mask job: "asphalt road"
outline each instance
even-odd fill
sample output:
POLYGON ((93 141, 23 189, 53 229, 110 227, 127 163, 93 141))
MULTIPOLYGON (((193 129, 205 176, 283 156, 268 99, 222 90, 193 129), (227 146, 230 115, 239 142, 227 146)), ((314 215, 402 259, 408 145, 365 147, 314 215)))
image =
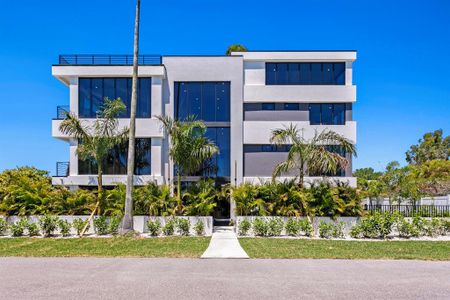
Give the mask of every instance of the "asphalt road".
POLYGON ((97 258, 0 258, 0 299, 206 299, 311 299, 450 299, 450 262, 400 261, 324 260, 215 260, 184 259, 97 258))

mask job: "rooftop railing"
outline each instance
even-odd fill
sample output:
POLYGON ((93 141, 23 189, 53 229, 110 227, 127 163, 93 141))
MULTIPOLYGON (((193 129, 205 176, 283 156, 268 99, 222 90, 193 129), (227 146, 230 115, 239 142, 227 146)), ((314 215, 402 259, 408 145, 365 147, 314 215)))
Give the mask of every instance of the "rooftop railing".
MULTIPOLYGON (((97 54, 95 55, 59 55, 59 65, 133 65, 133 55, 105 55, 97 54)), ((138 65, 161 65, 161 55, 138 55, 138 65)))
POLYGON ((62 105, 64 106, 57 106, 57 109, 56 120, 63 120, 67 117, 66 116, 70 111, 70 106, 66 105, 62 105))
POLYGON ((57 162, 56 165, 56 177, 68 177, 69 175, 70 163, 68 162, 57 162))

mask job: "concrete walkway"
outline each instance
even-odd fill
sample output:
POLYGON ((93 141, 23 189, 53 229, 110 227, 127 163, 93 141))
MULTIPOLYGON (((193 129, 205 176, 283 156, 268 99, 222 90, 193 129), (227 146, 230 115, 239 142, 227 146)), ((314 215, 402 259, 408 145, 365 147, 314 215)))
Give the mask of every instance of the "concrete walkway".
POLYGON ((200 258, 241 258, 245 259, 249 258, 246 252, 242 248, 238 240, 236 235, 233 230, 233 226, 222 226, 220 227, 216 226, 209 245, 207 249, 200 258))

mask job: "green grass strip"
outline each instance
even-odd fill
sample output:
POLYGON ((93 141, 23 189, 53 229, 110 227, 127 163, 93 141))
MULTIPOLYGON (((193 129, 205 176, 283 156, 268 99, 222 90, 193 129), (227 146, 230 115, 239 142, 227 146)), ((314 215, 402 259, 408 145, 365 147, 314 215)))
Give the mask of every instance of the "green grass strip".
POLYGON ((241 245, 251 258, 270 258, 274 259, 278 258, 285 259, 293 258, 302 259, 310 258, 317 259, 406 259, 429 260, 450 260, 450 242, 446 241, 356 241, 322 240, 290 239, 259 238, 240 238, 239 240, 241 245))

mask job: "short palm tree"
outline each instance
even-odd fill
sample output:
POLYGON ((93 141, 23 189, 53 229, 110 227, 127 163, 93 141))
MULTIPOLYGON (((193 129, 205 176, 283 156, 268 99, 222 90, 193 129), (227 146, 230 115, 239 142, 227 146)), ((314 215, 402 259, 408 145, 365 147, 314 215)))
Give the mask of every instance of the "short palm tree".
POLYGON ((249 50, 243 45, 241 44, 232 44, 227 48, 226 55, 230 56, 232 52, 245 52, 249 50))
POLYGON ((349 163, 344 154, 336 153, 330 149, 329 145, 338 146, 343 153, 356 155, 356 149, 354 144, 343 136, 331 130, 325 130, 320 133, 316 132, 310 140, 306 140, 300 133, 298 128, 294 125, 290 125, 281 129, 276 129, 272 131, 271 142, 278 145, 282 145, 291 144, 286 161, 277 164, 273 171, 273 179, 283 174, 293 170, 298 171, 299 181, 299 187, 303 188, 304 184, 304 178, 307 172, 310 174, 319 174, 336 173, 337 170, 345 168, 349 163))
POLYGON ((78 139, 79 143, 77 149, 77 155, 82 160, 93 159, 97 164, 98 186, 97 202, 92 213, 94 214, 96 210, 99 215, 103 212, 103 187, 102 183, 103 169, 103 161, 113 147, 124 143, 128 137, 128 128, 119 129, 117 116, 125 110, 125 106, 120 98, 113 100, 105 98, 103 108, 97 113, 97 118, 92 125, 86 124, 75 115, 71 113, 66 114, 66 118, 62 122, 59 128, 61 132, 68 135, 73 138, 78 139))
POLYGON ((215 144, 205 137, 206 127, 202 121, 197 121, 192 117, 188 117, 186 120, 182 121, 175 120, 167 116, 158 116, 157 118, 161 121, 169 136, 170 140, 170 146, 169 155, 174 164, 177 175, 177 185, 176 194, 178 203, 177 212, 180 213, 182 208, 181 193, 181 176, 185 176, 192 175, 201 170, 207 160, 213 157, 219 151, 217 146, 215 144))

